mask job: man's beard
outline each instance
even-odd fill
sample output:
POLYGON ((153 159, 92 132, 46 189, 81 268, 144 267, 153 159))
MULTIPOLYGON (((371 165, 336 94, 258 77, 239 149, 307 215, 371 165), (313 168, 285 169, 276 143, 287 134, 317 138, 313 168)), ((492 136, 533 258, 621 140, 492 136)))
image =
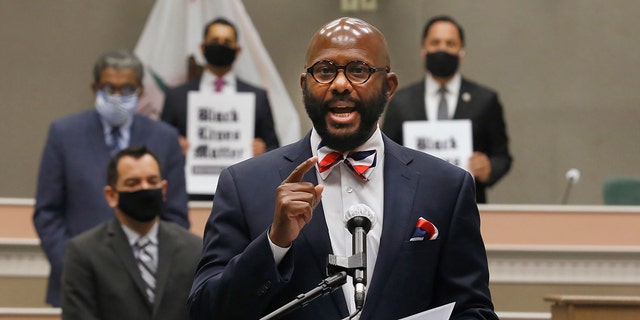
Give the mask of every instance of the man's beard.
POLYGON ((323 103, 311 96, 306 87, 303 91, 305 109, 312 122, 315 129, 322 139, 323 144, 336 151, 344 152, 353 150, 367 141, 375 129, 378 120, 383 112, 387 102, 387 83, 384 82, 377 96, 365 106, 363 102, 353 99, 348 95, 337 95, 330 101, 323 103), (355 133, 343 135, 337 135, 333 134, 327 129, 326 116, 330 111, 330 103, 336 101, 348 101, 355 104, 353 112, 359 112, 361 120, 355 133))

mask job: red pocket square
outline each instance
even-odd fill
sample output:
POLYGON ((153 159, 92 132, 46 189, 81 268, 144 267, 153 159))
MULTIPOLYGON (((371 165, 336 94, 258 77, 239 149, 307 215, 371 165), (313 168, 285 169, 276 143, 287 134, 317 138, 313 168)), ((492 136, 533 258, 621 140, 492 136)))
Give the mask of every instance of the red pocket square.
POLYGON ((429 240, 436 240, 439 234, 437 227, 434 224, 420 216, 416 224, 416 228, 410 240, 411 242, 416 241, 421 241, 426 238, 429 240))

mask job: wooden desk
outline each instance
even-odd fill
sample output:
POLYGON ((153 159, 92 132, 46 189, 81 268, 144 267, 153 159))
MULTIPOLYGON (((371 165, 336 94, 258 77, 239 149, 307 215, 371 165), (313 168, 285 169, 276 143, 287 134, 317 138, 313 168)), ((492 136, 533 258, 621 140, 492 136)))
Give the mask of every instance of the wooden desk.
POLYGON ((545 301, 553 302, 551 309, 552 320, 636 320, 640 319, 640 297, 628 296, 588 296, 566 295, 549 295, 544 298, 545 301))

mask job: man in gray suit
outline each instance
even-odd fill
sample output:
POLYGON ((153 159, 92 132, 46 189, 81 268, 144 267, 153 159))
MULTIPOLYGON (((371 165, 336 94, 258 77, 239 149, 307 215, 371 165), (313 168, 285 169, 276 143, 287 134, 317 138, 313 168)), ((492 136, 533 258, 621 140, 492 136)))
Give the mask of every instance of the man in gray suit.
POLYGON ((122 149, 110 162, 107 169, 108 184, 104 189, 104 195, 109 205, 115 212, 115 218, 79 235, 68 242, 63 278, 62 319, 109 319, 122 320, 171 319, 188 319, 186 304, 188 294, 202 246, 202 239, 174 224, 158 220, 167 188, 167 181, 162 179, 159 162, 153 153, 144 147, 122 149))
POLYGON ((51 124, 41 161, 33 220, 44 250, 51 266, 46 302, 56 307, 60 305, 60 284, 64 253, 68 239, 113 217, 113 211, 103 197, 103 189, 107 181, 104 168, 115 152, 128 146, 145 146, 154 152, 159 161, 163 176, 169 183, 165 202, 162 209, 161 219, 174 222, 188 229, 187 204, 184 170, 184 158, 181 153, 176 130, 167 125, 136 114, 137 100, 142 93, 143 68, 140 60, 128 51, 112 51, 104 54, 96 61, 93 72, 94 80, 91 87, 95 96, 94 108, 59 119, 51 124))

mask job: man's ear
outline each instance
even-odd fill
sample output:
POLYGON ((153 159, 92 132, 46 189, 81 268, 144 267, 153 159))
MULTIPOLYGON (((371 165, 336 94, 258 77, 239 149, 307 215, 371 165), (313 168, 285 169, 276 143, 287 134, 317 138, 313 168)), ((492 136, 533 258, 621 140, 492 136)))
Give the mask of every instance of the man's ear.
POLYGON ((460 50, 458 55, 459 57, 459 63, 461 64, 464 60, 466 56, 466 51, 464 48, 460 50))
POLYGON ((307 74, 306 72, 302 72, 300 76, 300 83, 301 89, 305 90, 306 86, 306 82, 307 78, 306 76, 307 74))
POLYGON ((161 189, 162 187, 163 200, 166 201, 166 196, 168 184, 166 180, 162 180, 162 185, 161 189))
POLYGON ((427 52, 425 48, 423 47, 421 47, 420 52, 420 57, 422 62, 425 63, 426 61, 426 56, 427 52))
POLYGON ((390 100, 393 96, 398 86, 398 80, 397 75, 393 72, 388 72, 385 80, 387 81, 387 90, 386 95, 388 100, 390 100))
POLYGON ((95 95, 96 95, 99 88, 98 85, 98 83, 94 82, 92 82, 90 86, 91 89, 95 97, 95 95))
POLYGON ((118 205, 118 192, 111 187, 111 186, 108 185, 104 187, 104 192, 106 200, 110 207, 115 209, 118 205))

